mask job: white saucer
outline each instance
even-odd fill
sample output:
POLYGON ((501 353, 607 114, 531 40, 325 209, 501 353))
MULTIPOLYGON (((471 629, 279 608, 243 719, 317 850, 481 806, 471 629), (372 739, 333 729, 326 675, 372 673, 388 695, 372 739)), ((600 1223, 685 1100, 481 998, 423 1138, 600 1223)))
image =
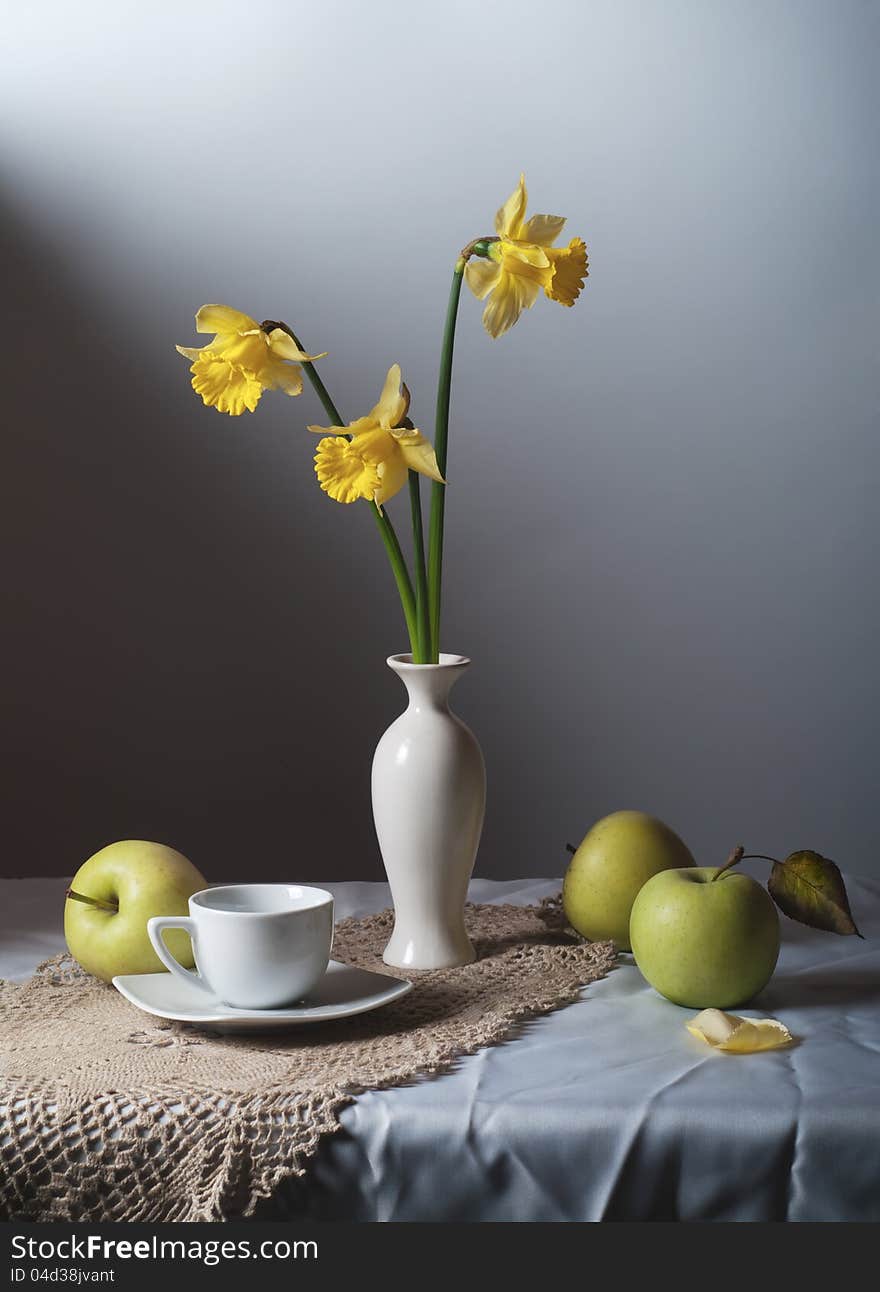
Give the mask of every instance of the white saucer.
POLYGON ((298 1005, 281 1009, 254 1010, 238 1009, 166 972, 113 977, 113 984, 126 999, 143 1011, 162 1018, 199 1025, 224 1033, 269 1031, 344 1018, 373 1010, 405 995, 412 989, 411 981, 350 966, 331 960, 325 976, 305 1001, 298 1005))

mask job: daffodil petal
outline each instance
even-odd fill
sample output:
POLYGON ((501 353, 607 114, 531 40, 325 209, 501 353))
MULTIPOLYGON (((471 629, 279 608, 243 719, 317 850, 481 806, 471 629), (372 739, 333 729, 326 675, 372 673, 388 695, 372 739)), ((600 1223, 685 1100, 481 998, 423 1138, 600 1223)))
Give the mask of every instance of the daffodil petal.
POLYGON ((561 233, 566 221, 565 217, 549 215, 536 214, 523 224, 520 236, 524 241, 545 247, 550 246, 561 233))
POLYGON ((400 446, 402 455, 408 470, 413 470, 439 483, 445 484, 446 482, 440 471, 433 446, 426 442, 420 445, 403 444, 400 446))
POLYGON ((524 175, 521 174, 518 186, 503 205, 497 212, 495 218, 495 231, 500 237, 515 238, 519 236, 527 205, 527 192, 524 175))
POLYGON ((263 369, 273 363, 267 336, 259 329, 249 332, 218 334, 207 349, 236 366, 246 370, 261 378, 263 369))
POLYGON ((259 325, 253 318, 229 306, 217 304, 206 304, 199 309, 195 317, 196 331, 200 333, 240 333, 258 329, 259 325))
MULTIPOLYGON (((351 442, 350 449, 352 453, 361 456, 364 461, 375 466, 378 480, 371 496, 379 507, 402 489, 407 479, 407 469, 393 434, 383 426, 373 422, 369 429, 359 431, 351 442)), ((359 419, 364 423, 370 419, 359 419)))
POLYGON ((470 289, 477 298, 481 300, 496 286, 501 271, 500 265, 489 259, 482 258, 471 260, 467 263, 465 270, 465 279, 470 289))
POLYGON ((482 316, 483 326, 490 336, 496 339, 506 333, 517 321, 521 312, 519 296, 515 288, 512 275, 504 274, 500 278, 496 287, 490 295, 482 316))
POLYGON ((389 369, 379 400, 369 415, 375 422, 390 428, 396 426, 406 415, 409 399, 401 390, 401 370, 399 364, 393 364, 389 369))
POLYGON ((497 258, 504 268, 517 269, 520 265, 541 270, 548 269, 551 265, 551 260, 547 249, 519 240, 502 240, 497 244, 492 244, 495 249, 493 258, 497 258))
POLYGON ((528 279, 524 279, 517 275, 515 279, 516 288, 520 297, 520 309, 531 309, 540 294, 540 288, 539 284, 528 279))
POLYGON ((375 418, 372 415, 356 419, 345 428, 347 433, 356 438, 368 436, 373 436, 372 444, 374 448, 378 441, 374 433, 381 430, 382 436, 387 436, 388 432, 380 427, 375 418))
POLYGON ((394 496, 406 485, 408 477, 408 469, 407 464, 402 453, 395 450, 378 465, 378 470, 380 483, 373 496, 375 503, 380 507, 389 499, 394 496))
POLYGON ((483 313, 483 324, 487 332, 494 338, 504 335, 517 321, 523 309, 531 308, 537 298, 540 289, 539 285, 518 274, 502 272, 498 284, 490 295, 483 313))
POLYGON ((287 360, 300 363, 307 362, 312 362, 327 356, 328 351, 315 355, 310 355, 301 350, 287 333, 280 328, 274 328, 268 335, 270 347, 273 353, 279 357, 287 360))
POLYGON ((363 417, 348 425, 324 427, 317 425, 308 425, 306 429, 313 433, 334 436, 343 435, 361 435, 377 429, 377 423, 370 417, 363 417))
POLYGON ((302 392, 303 386, 302 370, 299 366, 286 363, 280 363, 272 366, 271 370, 261 376, 266 389, 279 389, 290 396, 297 396, 302 392))
POLYGON ((691 1034, 715 1048, 726 1053, 754 1053, 786 1046, 792 1043, 794 1038, 784 1024, 774 1019, 747 1019, 726 1013, 717 1009, 705 1009, 686 1025, 691 1034))
POLYGON ((433 446, 418 430, 394 430, 392 434, 397 443, 407 468, 418 472, 440 483, 445 483, 438 464, 433 446))
POLYGON ((206 352, 212 350, 210 344, 203 347, 188 347, 177 345, 175 347, 176 351, 183 356, 193 361, 200 359, 206 352))

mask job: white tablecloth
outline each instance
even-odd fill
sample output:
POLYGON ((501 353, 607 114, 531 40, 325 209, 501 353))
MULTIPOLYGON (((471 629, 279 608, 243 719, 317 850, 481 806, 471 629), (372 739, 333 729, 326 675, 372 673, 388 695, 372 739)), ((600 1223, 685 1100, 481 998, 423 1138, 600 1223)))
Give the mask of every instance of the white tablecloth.
MULTIPOLYGON (((325 1141, 304 1181, 290 1181, 260 1214, 330 1220, 597 1220, 601 1219, 878 1220, 880 1211, 880 882, 847 878, 852 907, 867 941, 821 933, 783 919, 783 948, 775 978, 745 1014, 779 1016, 799 1040, 791 1049, 753 1056, 727 1056, 712 1051, 686 1033, 684 1022, 694 1013, 668 1003, 647 987, 629 957, 604 980, 586 989, 580 1002, 523 1026, 512 1040, 461 1061, 454 1073, 399 1089, 365 1094, 342 1113, 343 1131, 325 1141)), ((39 961, 64 949, 61 920, 65 880, 0 881, 0 977, 26 978, 39 961)), ((558 890, 558 882, 521 880, 502 883, 474 881, 472 900, 530 903, 558 890)), ((389 902, 384 884, 326 884, 336 897, 338 917, 378 910, 389 902)))

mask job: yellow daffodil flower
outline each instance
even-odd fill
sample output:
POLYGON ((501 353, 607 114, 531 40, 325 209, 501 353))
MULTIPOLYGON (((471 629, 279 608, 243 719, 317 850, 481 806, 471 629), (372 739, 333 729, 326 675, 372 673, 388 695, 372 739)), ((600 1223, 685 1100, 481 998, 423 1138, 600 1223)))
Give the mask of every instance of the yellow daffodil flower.
POLYGON ((513 326, 523 309, 531 308, 542 288, 548 298, 568 307, 572 306, 579 295, 588 274, 588 258, 585 244, 581 238, 573 238, 567 247, 556 248, 552 245, 563 229, 566 218, 539 214, 526 220, 527 194, 524 175, 521 175, 519 185, 495 216, 496 241, 489 242, 487 258, 469 260, 465 270, 468 285, 478 299, 489 298, 483 314, 483 325, 492 337, 499 337, 513 326))
POLYGON ((409 393, 405 385, 401 386, 401 369, 396 363, 389 369, 379 401, 369 414, 344 427, 309 426, 308 430, 326 436, 319 442, 315 458, 315 468, 321 489, 338 502, 348 504, 361 498, 374 501, 379 507, 406 485, 410 468, 443 484, 433 448, 417 429, 401 426, 408 413, 409 393))
POLYGON ((286 331, 277 325, 263 327, 246 314, 225 305, 210 304, 202 306, 196 315, 196 332, 215 333, 213 340, 200 349, 176 345, 177 352, 191 360, 192 386, 206 405, 233 416, 255 410, 264 390, 280 389, 290 396, 300 395, 303 385, 300 364, 325 355, 310 356, 301 351, 286 331))

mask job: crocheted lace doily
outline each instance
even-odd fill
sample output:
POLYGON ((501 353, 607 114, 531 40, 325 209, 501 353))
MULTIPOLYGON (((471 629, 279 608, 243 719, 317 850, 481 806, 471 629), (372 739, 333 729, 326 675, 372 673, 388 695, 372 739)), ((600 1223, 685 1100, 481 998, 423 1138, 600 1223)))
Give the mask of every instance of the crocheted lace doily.
MULTIPOLYGON (((338 1111, 361 1091, 397 1085, 448 1069, 457 1057, 502 1040, 519 1020, 540 1015, 576 999, 582 987, 606 975, 615 958, 612 943, 584 943, 566 929, 558 898, 537 906, 470 905, 465 918, 478 955, 474 963, 458 968, 414 974, 414 991, 382 1009, 349 1019, 260 1036, 225 1036, 143 1015, 111 987, 85 974, 68 956, 49 960, 25 983, 0 983, 0 1214, 7 1219, 94 1221, 187 1221, 245 1216, 287 1176, 302 1174, 321 1137, 338 1129, 338 1111)), ((345 962, 387 971, 380 957, 392 929, 391 911, 338 923, 332 955, 345 962)))

